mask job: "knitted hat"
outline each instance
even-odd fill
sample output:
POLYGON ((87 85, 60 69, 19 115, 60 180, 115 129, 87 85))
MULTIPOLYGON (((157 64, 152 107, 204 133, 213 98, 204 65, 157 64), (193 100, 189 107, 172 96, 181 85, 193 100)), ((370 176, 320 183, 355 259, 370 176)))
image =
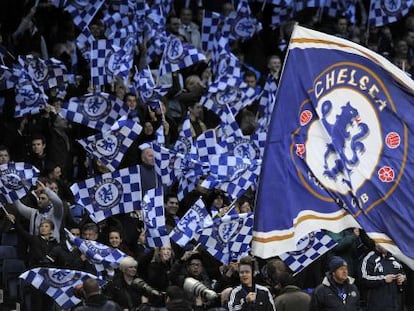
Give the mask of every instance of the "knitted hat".
POLYGON ((343 266, 347 266, 348 265, 346 261, 342 258, 338 256, 333 256, 329 261, 329 272, 333 272, 337 270, 339 268, 343 266))

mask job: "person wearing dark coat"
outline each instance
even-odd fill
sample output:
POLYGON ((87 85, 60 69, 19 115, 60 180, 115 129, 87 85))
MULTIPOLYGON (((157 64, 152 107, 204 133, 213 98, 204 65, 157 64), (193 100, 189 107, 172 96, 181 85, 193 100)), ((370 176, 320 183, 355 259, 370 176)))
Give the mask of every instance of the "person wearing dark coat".
POLYGON ((74 311, 120 311, 122 310, 118 304, 113 301, 109 300, 105 295, 101 294, 101 290, 98 283, 99 282, 95 279, 90 278, 83 281, 83 285, 81 290, 83 295, 85 299, 82 306, 79 306, 74 309, 74 311))
POLYGON ((360 303, 360 296, 358 288, 354 284, 354 279, 348 276, 348 270, 346 261, 342 258, 338 256, 333 256, 329 262, 329 271, 320 285, 315 290, 312 296, 311 301, 310 311, 358 311, 360 303))

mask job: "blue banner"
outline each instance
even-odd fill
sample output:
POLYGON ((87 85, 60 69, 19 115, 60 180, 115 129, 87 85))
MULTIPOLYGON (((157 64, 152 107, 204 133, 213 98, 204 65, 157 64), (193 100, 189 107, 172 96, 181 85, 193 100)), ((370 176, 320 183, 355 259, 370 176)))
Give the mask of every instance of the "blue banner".
POLYGON ((270 126, 259 187, 255 221, 253 251, 257 256, 270 257, 294 249, 298 240, 311 231, 322 229, 338 232, 348 227, 361 226, 375 240, 402 259, 414 258, 412 243, 414 236, 414 195, 411 190, 414 179, 414 131, 414 81, 383 57, 361 46, 345 40, 301 27, 294 28, 270 126))

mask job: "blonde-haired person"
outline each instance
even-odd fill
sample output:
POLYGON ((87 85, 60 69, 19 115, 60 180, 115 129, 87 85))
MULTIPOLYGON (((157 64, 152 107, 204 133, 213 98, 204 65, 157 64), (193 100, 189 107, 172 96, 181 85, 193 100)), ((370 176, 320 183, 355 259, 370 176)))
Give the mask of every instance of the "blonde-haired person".
POLYGON ((105 290, 105 294, 112 300, 120 305, 122 310, 134 310, 138 308, 141 304, 142 300, 142 294, 135 285, 133 281, 137 278, 137 272, 138 262, 132 257, 128 256, 123 259, 120 263, 119 269, 120 271, 108 285, 105 290))

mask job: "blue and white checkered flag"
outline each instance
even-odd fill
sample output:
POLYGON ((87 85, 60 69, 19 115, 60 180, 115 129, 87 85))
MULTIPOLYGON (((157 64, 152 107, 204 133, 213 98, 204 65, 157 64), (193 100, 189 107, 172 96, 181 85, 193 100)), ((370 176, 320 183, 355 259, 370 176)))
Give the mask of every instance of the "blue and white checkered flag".
POLYGON ((184 155, 188 155, 196 160, 197 156, 197 152, 192 135, 191 129, 191 125, 189 115, 188 113, 183 123, 182 128, 180 132, 176 142, 174 146, 174 151, 175 151, 184 155))
POLYGON ((297 243, 297 249, 298 250, 278 255, 289 267, 292 271, 296 274, 300 272, 314 261, 333 248, 338 244, 328 235, 323 231, 318 231, 310 233, 301 239, 297 243))
POLYGON ((356 9, 357 1, 355 0, 324 0, 325 2, 325 7, 327 15, 333 17, 342 16, 346 18, 350 23, 355 24, 356 20, 356 9))
POLYGON ((240 0, 236 11, 231 12, 225 19, 222 31, 223 36, 227 37, 231 40, 247 40, 253 37, 255 33, 256 33, 262 30, 262 26, 252 14, 247 0, 240 0))
POLYGON ((292 1, 281 1, 281 5, 274 6, 273 11, 273 13, 271 19, 271 26, 274 28, 278 27, 283 24, 290 20, 294 17, 294 8, 293 6, 294 2, 292 1))
POLYGON ((250 249, 250 244, 252 239, 253 217, 253 213, 247 213, 245 214, 240 214, 226 215, 222 217, 215 218, 212 226, 204 229, 197 238, 198 242, 205 246, 207 251, 218 260, 225 264, 229 264, 231 253, 242 254, 247 254, 250 249))
POLYGON ((182 247, 185 247, 187 243, 193 239, 196 235, 199 232, 205 228, 213 225, 213 221, 206 208, 204 203, 200 197, 179 221, 174 229, 170 233, 170 238, 182 247))
MULTIPOLYGON (((267 122, 271 122, 270 121, 270 117, 272 114, 276 100, 277 87, 277 83, 273 75, 269 74, 266 79, 265 86, 264 84, 263 90, 259 103, 259 113, 261 116, 261 118, 265 118, 267 122)), ((264 129, 267 129, 268 123, 267 123, 264 129)))
POLYGON ((82 284, 84 280, 91 278, 97 280, 100 286, 104 286, 106 282, 92 274, 81 271, 52 268, 35 268, 24 272, 18 277, 24 281, 24 282, 30 284, 48 295, 63 309, 68 310, 77 305, 82 301, 76 297, 75 298, 74 291, 75 287, 82 284))
POLYGON ((165 223, 164 204, 163 187, 148 190, 143 199, 141 205, 144 217, 144 223, 146 231, 146 237, 148 246, 153 247, 160 247, 170 245, 170 242, 165 223))
POLYGON ((222 77, 229 77, 239 79, 242 77, 241 70, 241 64, 239 60, 230 50, 229 42, 228 38, 222 36, 216 35, 212 43, 213 48, 211 61, 212 63, 212 73, 214 81, 220 81, 222 77))
POLYGON ((246 83, 239 79, 233 77, 226 76, 218 78, 220 79, 210 84, 208 92, 201 97, 200 104, 217 114, 222 120, 225 118, 225 114, 223 114, 223 110, 226 105, 228 105, 234 115, 247 106, 253 103, 260 95, 256 92, 254 88, 249 87, 246 83))
POLYGON ((203 51, 207 52, 213 50, 213 43, 218 33, 220 33, 222 24, 224 20, 224 18, 221 14, 207 10, 203 10, 203 16, 201 30, 201 46, 203 51))
POLYGON ((71 232, 65 229, 66 234, 70 243, 78 247, 81 253, 87 258, 90 263, 94 265, 99 275, 100 274, 107 269, 111 273, 115 269, 119 268, 120 263, 127 255, 123 252, 116 248, 113 248, 95 241, 83 239, 75 236, 71 234, 71 232))
POLYGON ((127 78, 133 64, 133 59, 136 40, 134 37, 128 37, 128 39, 123 42, 123 47, 115 46, 113 40, 102 39, 93 41, 91 51, 91 74, 92 84, 95 86, 101 86, 105 84, 114 81, 115 77, 119 76, 125 79, 127 78))
POLYGON ((81 30, 88 26, 94 17, 105 1, 106 0, 77 0, 75 1, 69 1, 66 5, 65 10, 72 16, 74 24, 81 30))
POLYGON ((413 5, 413 0, 403 0, 399 1, 387 0, 381 1, 375 0, 371 0, 369 13, 368 22, 370 26, 381 26, 399 21, 403 16, 407 15, 413 5))
POLYGON ((76 97, 72 98, 67 102, 63 102, 60 114, 61 116, 71 121, 85 125, 91 128, 99 130, 103 132, 108 131, 115 122, 123 116, 128 115, 129 108, 124 102, 113 95, 101 92, 97 92, 92 94, 87 94, 81 97, 76 97))
POLYGON ((69 73, 65 65, 62 61, 52 58, 44 60, 36 56, 30 55, 26 55, 24 56, 19 56, 18 60, 20 64, 23 68, 26 73, 30 76, 32 80, 45 89, 49 89, 54 87, 61 86, 68 82, 69 82, 69 73))
POLYGON ((214 129, 209 129, 198 136, 196 140, 196 148, 198 155, 200 161, 203 162, 209 163, 210 162, 212 157, 222 152, 221 148, 217 145, 217 142, 216 133, 214 129))
POLYGON ((10 89, 15 87, 18 82, 18 76, 14 74, 12 69, 11 69, 6 66, 0 65, 0 90, 10 89))
POLYGON ((15 69, 14 74, 19 74, 18 82, 15 87, 15 98, 16 104, 14 117, 21 117, 27 115, 31 115, 38 114, 46 105, 48 98, 41 87, 23 70, 15 69))
POLYGON ((295 11, 298 12, 303 10, 307 8, 317 8, 324 7, 325 5, 326 0, 296 0, 294 3, 295 7, 295 11))
POLYGON ((159 108, 161 99, 168 91, 171 86, 172 85, 156 86, 150 69, 148 68, 143 69, 134 76, 134 80, 138 94, 140 98, 143 103, 148 105, 155 109, 159 108))
POLYGON ((143 128, 140 125, 132 120, 126 120, 125 124, 119 129, 96 134, 83 139, 76 140, 85 148, 86 151, 99 160, 112 171, 117 169, 125 153, 132 143, 138 136, 143 128))
POLYGON ((74 195, 75 201, 86 209, 89 213, 92 220, 97 223, 113 215, 127 213, 140 209, 140 202, 142 197, 140 167, 135 166, 116 171, 111 173, 107 173, 73 184, 70 189, 74 195))
POLYGON ((206 59, 205 55, 197 50, 192 44, 186 43, 181 41, 178 37, 171 35, 169 38, 162 57, 159 70, 159 77, 169 73, 175 72, 190 66, 198 62, 207 60, 206 59))
POLYGON ((77 47, 86 61, 89 62, 91 58, 91 48, 92 44, 95 40, 95 39, 90 30, 89 27, 85 27, 80 33, 76 39, 75 38, 75 43, 77 47))
POLYGON ((0 193, 1 191, 0 200, 4 203, 12 203, 19 199, 23 197, 30 191, 31 187, 35 185, 40 173, 38 169, 32 165, 27 163, 21 162, 10 162, 12 163, 4 164, 0 165, 0 193))

